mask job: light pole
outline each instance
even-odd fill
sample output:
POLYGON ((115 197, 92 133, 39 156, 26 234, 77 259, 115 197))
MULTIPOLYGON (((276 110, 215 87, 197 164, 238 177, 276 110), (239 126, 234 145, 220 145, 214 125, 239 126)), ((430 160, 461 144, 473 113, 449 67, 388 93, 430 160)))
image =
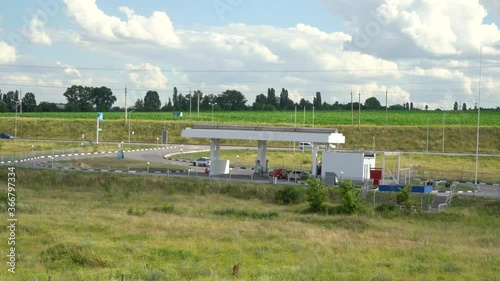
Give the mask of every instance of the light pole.
POLYGON ((314 127, 314 123, 315 119, 314 121, 315 115, 314 116, 315 112, 315 108, 313 105, 312 110, 312 115, 313 113, 312 118, 312 127, 314 127))
POLYGON ((149 168, 150 162, 147 162, 147 172, 149 175, 149 168))
POLYGON ((427 131, 426 146, 426 155, 428 155, 428 151, 429 135, 429 124, 430 118, 428 118, 427 127, 427 131))
POLYGON ((211 103, 212 111, 212 124, 214 124, 214 106, 218 104, 216 103, 211 103))
POLYGON ((306 112, 305 114, 306 110, 306 106, 304 104, 304 108, 302 109, 304 109, 303 120, 303 127, 305 127, 305 116, 306 112))
POLYGON ((480 60, 479 77, 478 98, 478 107, 477 105, 478 111, 477 127, 476 146, 476 154, 475 175, 475 189, 472 190, 475 191, 476 187, 478 190, 478 169, 479 145, 480 125, 480 102, 481 92, 482 64, 482 47, 481 45, 480 52, 480 60))
POLYGON ((131 110, 133 111, 128 112, 128 122, 129 120, 128 125, 128 142, 130 145, 131 139, 131 113, 135 111, 136 110, 131 110))
POLYGON ((295 105, 295 127, 297 127, 297 105, 295 105))
POLYGON ((442 152, 446 151, 445 150, 445 109, 447 108, 443 107, 443 120, 442 137, 442 152))
POLYGON ((158 147, 159 142, 159 138, 157 136, 156 141, 156 146, 158 147))

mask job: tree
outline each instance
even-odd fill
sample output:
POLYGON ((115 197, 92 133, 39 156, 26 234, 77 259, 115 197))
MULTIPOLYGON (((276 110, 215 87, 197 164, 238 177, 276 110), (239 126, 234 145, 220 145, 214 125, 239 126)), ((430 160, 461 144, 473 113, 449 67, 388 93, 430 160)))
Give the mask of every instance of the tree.
POLYGON ((413 102, 410 102, 410 110, 413 110, 414 106, 413 108, 413 102))
POLYGON ((9 110, 9 109, 6 103, 2 101, 0 101, 0 112, 5 113, 3 112, 8 112, 9 110))
POLYGON ((275 90, 274 88, 269 88, 268 90, 266 104, 268 104, 274 106, 276 108, 278 108, 278 101, 276 97, 275 90))
POLYGON ((37 111, 40 112, 55 112, 60 111, 60 110, 55 103, 52 103, 43 101, 42 103, 41 101, 37 107, 37 111))
POLYGON ((217 97, 217 102, 223 110, 245 110, 246 108, 246 101, 247 101, 242 93, 236 90, 227 90, 217 97))
POLYGON ((64 95, 67 100, 67 109, 73 111, 83 111, 81 112, 89 111, 93 111, 93 99, 92 88, 90 87, 79 86, 73 85, 65 91, 64 95))
POLYGON ((408 101, 407 103, 406 101, 405 108, 409 110, 410 109, 408 101))
POLYGON ((171 100, 171 98, 168 98, 168 102, 161 108, 161 111, 173 111, 173 106, 171 100))
POLYGON ((144 110, 147 111, 159 111, 161 107, 161 103, 158 92, 154 91, 148 91, 145 96, 144 101, 144 110))
POLYGON ((134 110, 137 111, 143 111, 144 109, 144 101, 141 99, 137 99, 137 100, 134 105, 134 110))
POLYGON ((382 108, 381 104, 376 97, 371 97, 365 100, 365 108, 369 110, 377 110, 382 108))
POLYGON ((327 197, 327 189, 323 181, 317 178, 307 180, 307 188, 306 192, 307 196, 307 200, 310 206, 310 210, 313 212, 320 212, 324 210, 327 197))
POLYGON ((322 105, 321 93, 320 92, 316 92, 316 96, 313 99, 313 105, 316 109, 320 110, 322 105))
POLYGON ((299 107, 303 109, 304 107, 308 110, 311 110, 313 105, 312 104, 311 102, 306 100, 303 97, 299 102, 299 107))
POLYGON ((113 105, 116 101, 117 99, 113 94, 111 89, 103 86, 104 87, 97 88, 93 88, 92 91, 92 96, 93 104, 94 104, 97 111, 108 111, 113 105))
POLYGON ((172 101, 173 105, 173 109, 176 110, 180 109, 178 107, 178 96, 177 98, 178 92, 176 87, 174 87, 173 92, 172 101))
POLYGON ((467 106, 466 103, 463 103, 462 108, 463 111, 466 111, 467 110, 467 106))
POLYGON ((360 196, 361 191, 354 188, 354 184, 349 180, 343 180, 339 182, 340 192, 342 199, 342 203, 340 207, 340 212, 347 214, 352 214, 358 212, 362 207, 362 200, 360 196))
POLYGON ((454 111, 457 111, 459 106, 458 107, 458 102, 455 101, 453 108, 454 111))
POLYGON ((254 103, 253 104, 253 110, 263 110, 267 102, 267 99, 265 95, 263 94, 259 94, 261 95, 257 95, 254 103))
POLYGON ((425 105, 425 109, 427 112, 428 108, 428 105, 425 105))
POLYGON ((214 94, 210 94, 204 96, 200 106, 201 109, 206 110, 211 110, 212 108, 211 104, 213 104, 217 102, 217 98, 214 94))
POLYGON ((3 101, 7 106, 9 111, 11 112, 15 112, 16 110, 16 106, 18 103, 19 92, 16 90, 15 92, 11 91, 10 91, 3 95, 2 99, 3 101))
POLYGON ((36 102, 35 96, 33 93, 29 92, 25 94, 25 95, 22 99, 22 107, 24 112, 35 112, 36 110, 37 103, 36 102))
POLYGON ((282 110, 289 110, 293 109, 294 105, 293 101, 289 98, 288 90, 283 88, 280 94, 279 103, 279 108, 282 110))

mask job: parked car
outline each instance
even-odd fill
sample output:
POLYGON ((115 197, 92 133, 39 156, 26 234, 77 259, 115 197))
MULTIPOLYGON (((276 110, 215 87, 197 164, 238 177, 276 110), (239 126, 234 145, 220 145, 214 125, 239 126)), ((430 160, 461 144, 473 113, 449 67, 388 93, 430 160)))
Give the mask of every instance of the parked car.
MULTIPOLYGON (((313 146, 313 143, 309 142, 299 142, 298 148, 300 149, 298 150, 311 150, 313 146)), ((324 144, 319 144, 318 147, 320 149, 326 149, 326 145, 324 144)), ((334 149, 336 146, 332 144, 329 144, 330 149, 334 149)))
POLYGON ((300 180, 305 180, 310 178, 310 173, 308 172, 297 170, 295 170, 288 173, 288 178, 291 180, 297 181, 300 180))
POLYGON ((9 139, 13 140, 15 138, 9 134, 5 133, 1 133, 0 135, 0 139, 9 139))
POLYGON ((311 142, 299 142, 298 148, 301 150, 311 150, 313 146, 311 142))
POLYGON ((280 168, 275 170, 269 173, 269 177, 276 177, 281 179, 285 179, 288 178, 288 170, 284 168, 280 168))
POLYGON ((196 166, 209 167, 211 163, 210 158, 206 157, 200 157, 200 158, 194 161, 193 160, 193 165, 196 166))

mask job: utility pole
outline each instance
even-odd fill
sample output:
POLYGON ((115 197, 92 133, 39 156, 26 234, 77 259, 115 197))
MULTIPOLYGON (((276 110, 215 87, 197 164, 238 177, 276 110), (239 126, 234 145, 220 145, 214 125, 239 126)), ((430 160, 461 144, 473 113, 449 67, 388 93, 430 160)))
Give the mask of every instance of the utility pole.
POLYGON ((352 126, 354 124, 353 121, 354 123, 353 118, 354 118, 353 115, 353 94, 351 89, 351 122, 352 126))
POLYGON ((313 105, 312 111, 313 115, 312 116, 312 126, 314 129, 315 114, 314 116, 315 112, 315 108, 313 105))
POLYGON ((190 87, 189 98, 190 117, 191 119, 192 107, 192 98, 191 93, 191 89, 190 87))
POLYGON ((359 98, 358 105, 358 130, 360 127, 360 113, 361 109, 360 96, 360 90, 358 93, 359 98))
POLYGON ((128 112, 127 105, 127 88, 126 85, 124 91, 125 89, 125 126, 127 123, 128 112))
POLYGON ((197 107, 197 116, 199 119, 200 115, 200 96, 201 92, 199 91, 198 90, 197 97, 197 102, 198 100, 197 107))
POLYGON ((306 106, 304 104, 304 108, 303 121, 303 127, 305 127, 305 116, 306 112, 305 114, 306 110, 306 106))
POLYGON ((481 45, 480 52, 480 58, 479 77, 478 98, 477 103, 478 115, 477 130, 476 151, 475 179, 475 183, 476 187, 474 188, 478 188, 478 167, 479 143, 480 123, 480 95, 481 91, 482 65, 482 47, 481 45))
POLYGON ((18 95, 18 100, 20 104, 20 114, 22 114, 22 89, 20 89, 19 96, 18 95))
POLYGON ((442 150, 444 153, 445 149, 445 109, 443 106, 443 120, 442 137, 442 150))
POLYGON ((386 126, 387 128, 388 118, 388 95, 387 86, 386 88, 385 102, 386 106, 386 126))

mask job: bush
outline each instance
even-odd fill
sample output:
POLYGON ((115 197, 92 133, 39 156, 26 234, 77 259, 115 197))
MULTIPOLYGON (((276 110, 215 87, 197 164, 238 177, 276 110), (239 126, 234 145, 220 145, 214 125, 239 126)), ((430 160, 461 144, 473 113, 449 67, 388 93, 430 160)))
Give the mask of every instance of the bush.
POLYGON ((396 202, 401 205, 405 207, 405 213, 410 213, 411 211, 416 209, 417 204, 418 203, 413 200, 410 199, 411 191, 411 187, 407 186, 405 188, 401 189, 399 193, 396 196, 396 202))
POLYGON ((391 212, 396 210, 396 206, 393 204, 384 204, 377 206, 375 209, 375 211, 382 213, 386 213, 391 212))
POLYGON ((340 181, 339 183, 340 189, 340 193, 342 197, 342 203, 340 207, 340 212, 347 214, 353 214, 360 211, 362 207, 362 200, 360 196, 361 193, 360 190, 356 190, 352 181, 346 181, 340 181))
POLYGON ((274 198, 275 202, 278 204, 286 205, 291 204, 298 204, 304 202, 304 189, 298 186, 286 186, 276 191, 274 198))
POLYGON ((307 195, 307 200, 310 206, 310 210, 314 212, 320 212, 324 210, 327 197, 327 189, 324 184, 324 182, 317 178, 315 179, 309 179, 307 182, 308 186, 306 191, 307 195))

